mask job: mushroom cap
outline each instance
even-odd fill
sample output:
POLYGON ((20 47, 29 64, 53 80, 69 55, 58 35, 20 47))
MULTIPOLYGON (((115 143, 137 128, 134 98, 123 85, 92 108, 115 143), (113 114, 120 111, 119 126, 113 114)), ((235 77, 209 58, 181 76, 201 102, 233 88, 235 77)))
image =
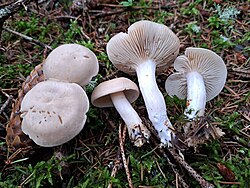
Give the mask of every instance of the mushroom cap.
POLYGON ((23 132, 26 134, 38 145, 46 147, 50 147, 60 145, 70 140, 78 134, 82 129, 85 123, 86 119, 86 113, 89 108, 89 102, 87 96, 85 92, 79 85, 72 83, 68 83, 52 81, 48 80, 39 83, 26 94, 23 99, 21 105, 21 109, 23 121, 21 127, 23 132))
POLYGON ((107 53, 110 60, 113 64, 116 67, 120 70, 130 74, 134 74, 137 65, 150 59, 156 63, 157 68, 157 72, 162 72, 173 63, 179 52, 180 41, 176 35, 165 25, 145 20, 139 21, 131 25, 128 29, 128 33, 119 33, 110 39, 110 40, 107 44, 107 53))
POLYGON ((114 106, 112 101, 110 95, 111 94, 119 92, 124 92, 125 95, 129 102, 132 103, 139 97, 139 90, 136 84, 127 78, 123 77, 119 77, 121 78, 117 78, 100 83, 94 90, 92 93, 91 100, 92 104, 97 107, 112 107, 114 106))
POLYGON ((211 100, 219 94, 223 88, 225 84, 227 76, 227 69, 225 64, 221 57, 214 52, 207 49, 190 47, 186 49, 185 54, 177 57, 174 63, 174 67, 177 72, 169 76, 166 81, 165 86, 167 93, 171 96, 175 95, 181 99, 185 99, 187 96, 187 82, 186 77, 187 73, 192 71, 196 71, 202 75, 206 90, 206 101, 211 100))
POLYGON ((93 76, 97 75, 99 68, 98 61, 96 55, 92 51, 85 47, 81 45, 77 44, 63 44, 52 51, 48 56, 45 61, 43 68, 44 74, 46 79, 75 83, 80 84, 78 85, 84 86, 89 83, 93 76))

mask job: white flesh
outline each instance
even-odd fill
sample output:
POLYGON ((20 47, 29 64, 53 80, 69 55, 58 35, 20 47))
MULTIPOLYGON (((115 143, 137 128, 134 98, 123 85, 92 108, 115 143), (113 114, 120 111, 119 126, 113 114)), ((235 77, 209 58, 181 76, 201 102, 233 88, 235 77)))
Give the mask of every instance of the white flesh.
POLYGON ((197 71, 193 71, 191 72, 190 72, 186 75, 187 79, 187 106, 184 113, 190 121, 191 120, 203 116, 205 111, 206 99, 206 91, 204 82, 202 76, 197 71))
POLYGON ((172 125, 168 118, 166 110, 166 107, 164 98, 157 85, 155 76, 156 66, 155 62, 148 60, 138 65, 136 71, 138 79, 139 85, 146 107, 149 117, 149 118, 157 132, 160 138, 163 145, 171 145, 171 133, 174 133, 168 128, 172 128, 172 125))
POLYGON ((111 99, 116 109, 127 126, 128 132, 129 132, 129 136, 132 142, 134 142, 134 145, 138 147, 142 146, 144 143, 144 142, 148 141, 149 137, 150 137, 150 133, 143 123, 141 119, 130 103, 127 99, 123 92, 116 92, 118 93, 111 94, 111 99))

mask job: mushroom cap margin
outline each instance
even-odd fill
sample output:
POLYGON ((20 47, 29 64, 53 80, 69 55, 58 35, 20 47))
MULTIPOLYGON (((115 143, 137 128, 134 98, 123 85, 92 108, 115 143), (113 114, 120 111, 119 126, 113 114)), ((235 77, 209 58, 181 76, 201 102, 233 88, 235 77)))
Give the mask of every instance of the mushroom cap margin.
POLYGON ((129 79, 124 77, 119 77, 121 78, 117 78, 100 83, 94 90, 92 93, 91 97, 91 101, 94 106, 102 108, 105 107, 112 107, 114 106, 111 99, 110 94, 118 92, 124 92, 125 95, 129 102, 132 103, 139 97, 139 90, 137 85, 129 79))

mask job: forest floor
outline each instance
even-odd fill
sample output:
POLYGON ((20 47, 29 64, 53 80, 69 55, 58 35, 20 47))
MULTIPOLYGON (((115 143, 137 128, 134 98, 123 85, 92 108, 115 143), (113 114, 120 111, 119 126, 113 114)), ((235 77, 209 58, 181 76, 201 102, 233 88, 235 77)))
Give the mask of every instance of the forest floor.
MULTIPOLYGON (((21 187, 121 187, 159 188, 164 187, 206 187, 201 183, 208 182, 216 187, 250 187, 250 55, 250 0, 233 1, 211 0, 140 0, 136 1, 130 0, 119 1, 111 0, 76 1, 62 0, 40 0, 31 2, 5 20, 1 33, 0 60, 0 188, 21 187), (76 43, 87 47, 95 53, 98 59, 100 67, 99 73, 90 85, 86 86, 86 93, 90 97, 94 86, 105 80, 123 76, 129 78, 138 84, 136 77, 119 71, 115 68, 109 60, 106 51, 106 45, 110 38, 120 32, 126 32, 129 26, 138 20, 148 20, 164 24, 170 28, 179 38, 181 43, 180 54, 183 54, 187 47, 198 47, 210 49, 222 57, 226 65, 228 72, 227 80, 225 86, 219 95, 206 104, 206 112, 207 124, 221 128, 225 134, 220 138, 210 139, 194 148, 185 146, 179 153, 177 149, 159 148, 157 139, 154 135, 143 147, 138 148, 132 145, 127 135, 122 134, 124 123, 114 108, 99 109, 91 105, 87 114, 88 118, 84 128, 74 139, 60 146, 49 148, 39 147, 33 143, 27 148, 10 150, 6 141, 6 128, 9 123, 14 103, 19 100, 17 91, 22 88, 22 84, 33 69, 42 62, 51 51, 61 44, 76 43), (125 154, 127 167, 125 169, 123 158, 125 154)), ((183 114, 186 102, 177 98, 168 96, 165 90, 165 79, 174 72, 173 67, 157 76, 157 83, 165 98, 168 116, 176 129, 182 134, 183 114)), ((148 122, 148 117, 142 96, 132 105, 142 118, 148 122)), ((15 1, 0 0, 0 9, 15 1)))

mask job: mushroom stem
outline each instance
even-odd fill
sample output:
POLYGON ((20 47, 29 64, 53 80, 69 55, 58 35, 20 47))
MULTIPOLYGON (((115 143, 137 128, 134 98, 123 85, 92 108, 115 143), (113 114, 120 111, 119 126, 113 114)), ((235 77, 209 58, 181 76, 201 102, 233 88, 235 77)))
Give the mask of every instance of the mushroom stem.
POLYGON ((151 60, 148 60, 143 63, 140 63, 136 69, 139 85, 146 107, 149 117, 149 118, 157 132, 161 140, 161 143, 165 145, 167 144, 171 144, 171 133, 174 133, 168 128, 172 128, 172 125, 168 118, 166 110, 166 107, 164 98, 157 85, 155 75, 156 67, 156 63, 151 60))
POLYGON ((184 113, 187 116, 188 120, 192 120, 195 118, 200 117, 204 115, 206 100, 206 91, 204 82, 202 77, 201 74, 196 71, 191 71, 193 72, 190 72, 186 75, 187 79, 187 106, 184 113))
POLYGON ((148 140, 150 136, 150 133, 143 123, 141 119, 130 103, 127 99, 123 92, 117 92, 110 95, 111 99, 116 109, 125 123, 127 127, 131 141, 135 143, 133 144, 138 147, 142 146, 144 142, 148 140))

